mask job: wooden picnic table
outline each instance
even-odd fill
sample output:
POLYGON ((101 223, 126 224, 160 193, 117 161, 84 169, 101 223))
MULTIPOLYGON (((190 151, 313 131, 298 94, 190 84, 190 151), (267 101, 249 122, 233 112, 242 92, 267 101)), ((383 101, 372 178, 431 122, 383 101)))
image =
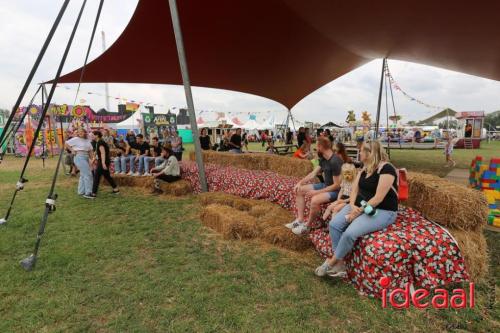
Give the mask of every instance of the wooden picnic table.
POLYGON ((298 146, 294 144, 286 144, 288 145, 284 145, 274 146, 273 149, 275 153, 276 154, 280 155, 284 155, 293 154, 298 148, 298 146))

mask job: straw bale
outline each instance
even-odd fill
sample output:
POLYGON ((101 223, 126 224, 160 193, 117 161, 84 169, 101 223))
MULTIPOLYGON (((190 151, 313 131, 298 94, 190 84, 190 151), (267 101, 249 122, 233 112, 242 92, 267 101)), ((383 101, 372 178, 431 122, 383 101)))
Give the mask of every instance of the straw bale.
POLYGON ((291 250, 298 251, 304 251, 313 246, 309 238, 295 235, 288 229, 282 225, 279 226, 276 226, 265 228, 262 233, 262 239, 269 243, 291 250))
POLYGON ((209 192, 207 193, 201 193, 198 197, 202 205, 219 204, 233 207, 239 210, 247 211, 251 209, 255 205, 259 203, 259 201, 255 200, 244 199, 238 196, 228 194, 220 192, 209 192))
MULTIPOLYGON (((235 154, 227 152, 202 151, 204 163, 211 163, 224 166, 229 166, 252 170, 258 170, 271 171, 282 175, 302 178, 313 170, 312 163, 308 160, 303 160, 284 156, 261 153, 253 153, 235 154)), ((194 152, 190 152, 190 160, 195 161, 195 156, 194 152)))
POLYGON ((256 237, 259 231, 254 218, 247 213, 225 205, 215 204, 210 204, 203 208, 200 217, 203 224, 208 227, 222 234, 225 239, 248 239, 256 237))
POLYGON ((488 210, 487 202, 482 193, 448 181, 432 175, 411 172, 408 174, 409 192, 409 199, 405 204, 421 212, 425 217, 438 223, 444 226, 464 230, 480 230, 485 224, 487 220, 488 210))
MULTIPOLYGON (((114 174, 113 178, 118 186, 129 187, 148 188, 152 188, 152 187, 154 183, 153 177, 137 177, 125 175, 118 174, 114 174)), ((103 182, 107 184, 106 180, 103 182)))
POLYGON ((457 241, 462 255, 466 263, 467 269, 473 282, 480 282, 487 276, 488 270, 488 249, 486 239, 482 231, 466 231, 450 228, 449 231, 457 241))
POLYGON ((165 194, 170 194, 176 196, 181 196, 189 194, 193 192, 191 185, 188 181, 182 179, 177 181, 170 183, 162 181, 160 183, 160 188, 164 193, 165 194))

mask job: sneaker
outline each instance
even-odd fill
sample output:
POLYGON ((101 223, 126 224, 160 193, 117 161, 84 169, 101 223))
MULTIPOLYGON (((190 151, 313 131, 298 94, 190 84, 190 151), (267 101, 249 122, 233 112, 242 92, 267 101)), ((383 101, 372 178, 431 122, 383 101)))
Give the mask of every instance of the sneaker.
POLYGON ((345 264, 342 262, 338 262, 326 272, 328 273, 327 274, 332 277, 344 277, 347 275, 346 270, 345 264))
POLYGON ((112 194, 119 194, 120 192, 120 190, 118 189, 113 189, 112 194))
POLYGON ((150 176, 152 175, 148 172, 147 172, 142 175, 144 176, 150 176))
POLYGON ((309 231, 309 227, 304 224, 305 223, 299 222, 299 225, 296 227, 292 229, 292 232, 297 235, 304 235, 308 233, 309 231))
POLYGON ((134 173, 131 175, 135 177, 141 176, 138 172, 134 173))
POLYGON ((83 198, 90 199, 95 199, 96 197, 96 195, 90 194, 85 194, 84 193, 83 198))
POLYGON ((289 229, 292 229, 298 227, 302 222, 297 219, 295 219, 295 220, 289 223, 285 224, 285 227, 289 229))
POLYGON ((314 272, 316 276, 321 277, 327 276, 328 272, 333 268, 329 265, 328 260, 325 260, 322 265, 318 266, 315 270, 314 272))
POLYGON ((131 172, 129 172, 125 175, 129 176, 133 176, 135 174, 131 172))

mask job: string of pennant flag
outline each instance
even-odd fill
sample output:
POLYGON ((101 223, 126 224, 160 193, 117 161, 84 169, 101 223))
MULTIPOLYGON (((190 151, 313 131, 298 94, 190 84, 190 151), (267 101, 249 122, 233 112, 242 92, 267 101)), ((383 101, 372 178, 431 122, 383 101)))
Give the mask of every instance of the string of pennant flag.
MULTIPOLYGON (((127 98, 126 97, 112 96, 97 92, 85 91, 87 92, 81 91, 82 94, 99 96, 100 97, 106 97, 110 99, 113 99, 119 102, 126 104, 126 109, 129 111, 135 111, 141 106, 169 107, 167 105, 141 101, 127 98)), ((221 112, 213 110, 202 110, 196 113, 201 114, 208 114, 212 113, 221 114, 225 114, 233 116, 250 115, 248 116, 255 114, 255 112, 241 111, 235 111, 221 112)), ((69 86, 63 85, 57 85, 58 88, 62 88, 66 90, 77 90, 69 86)), ((263 112, 257 112, 260 114, 270 114, 275 111, 265 111, 263 112)), ((82 98, 78 101, 82 104, 86 103, 86 99, 82 98)), ((177 109, 175 106, 171 109, 177 109)), ((224 115, 220 116, 224 118, 224 115)))
POLYGON ((385 70, 385 74, 389 80, 390 83, 394 90, 401 92, 405 97, 411 101, 415 102, 429 109, 438 110, 443 110, 447 108, 445 107, 431 104, 424 102, 421 100, 412 96, 402 89, 398 83, 395 80, 390 71, 387 63, 386 62, 385 70))

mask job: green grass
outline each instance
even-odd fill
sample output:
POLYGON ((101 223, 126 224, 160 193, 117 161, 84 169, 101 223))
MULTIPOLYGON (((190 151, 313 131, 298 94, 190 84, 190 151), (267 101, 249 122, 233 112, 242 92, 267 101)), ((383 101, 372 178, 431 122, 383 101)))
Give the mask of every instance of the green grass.
MULTIPOLYGON (((490 308, 491 296, 499 286, 497 264, 492 271, 496 280, 490 285, 477 286, 477 308, 459 311, 451 310, 401 310, 381 309, 381 301, 359 296, 351 286, 343 282, 316 278, 312 272, 321 259, 310 253, 303 256, 256 242, 225 241, 201 225, 198 218, 198 205, 195 197, 177 198, 150 197, 128 188, 118 198, 109 194, 109 187, 103 187, 97 201, 87 201, 76 196, 76 180, 61 176, 57 189, 59 197, 56 213, 50 215, 36 270, 28 274, 19 267, 18 262, 32 251, 54 163, 50 161, 44 171, 39 160, 34 160, 28 172, 29 182, 26 189, 20 193, 8 225, 0 228, 0 332, 247 332, 270 331, 303 332, 307 331, 372 332, 455 331, 492 332, 499 329, 499 310, 490 308)), ((21 160, 10 158, 0 168, 0 209, 2 214, 15 184, 21 160)), ((488 233, 493 260, 498 260, 500 239, 497 234, 488 233)))

